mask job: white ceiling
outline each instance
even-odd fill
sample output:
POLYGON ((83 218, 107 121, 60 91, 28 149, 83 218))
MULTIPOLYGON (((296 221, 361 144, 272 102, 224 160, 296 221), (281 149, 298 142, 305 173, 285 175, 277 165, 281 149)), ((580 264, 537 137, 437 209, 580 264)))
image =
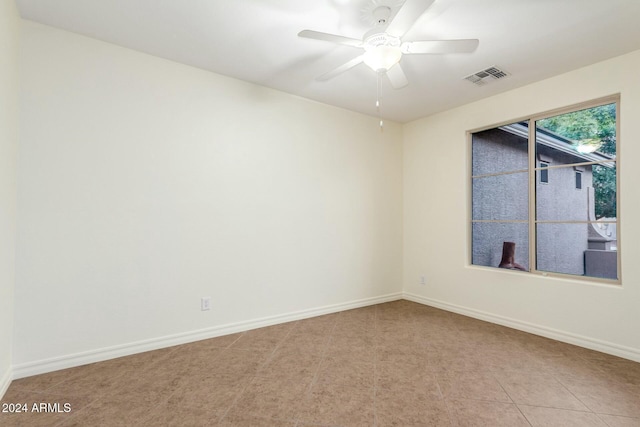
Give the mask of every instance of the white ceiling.
MULTIPOLYGON (((16 0, 23 18, 60 28, 154 55, 325 103, 376 116, 376 74, 363 63, 327 82, 318 82, 315 78, 359 55, 360 49, 297 37, 299 31, 306 29, 338 34, 359 39, 373 26, 367 13, 375 3, 389 5, 395 13, 402 4, 401 0, 16 0)), ((382 117, 405 122, 609 58, 640 49, 640 0, 436 0, 405 36, 403 40, 474 38, 481 40, 478 49, 472 54, 426 55, 405 55, 401 62, 410 84, 399 90, 392 89, 385 78, 382 82, 382 117), (508 77, 480 87, 462 79, 468 75, 494 65, 510 73, 508 77)))

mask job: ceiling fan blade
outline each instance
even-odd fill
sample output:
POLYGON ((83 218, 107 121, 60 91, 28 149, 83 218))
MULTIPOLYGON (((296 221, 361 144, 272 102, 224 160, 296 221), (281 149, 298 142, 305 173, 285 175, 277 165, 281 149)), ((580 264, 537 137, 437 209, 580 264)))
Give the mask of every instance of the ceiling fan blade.
POLYGON ((435 0, 406 0, 404 4, 392 19, 385 31, 389 34, 395 37, 402 37, 413 25, 422 14, 433 4, 435 0))
POLYGON ((355 39, 338 35, 331 34, 310 30, 304 30, 297 34, 300 37, 318 40, 331 42, 344 45, 355 47, 362 47, 362 41, 355 39))
POLYGON ((461 39, 459 40, 442 40, 420 41, 406 42, 401 44, 401 49, 404 54, 437 54, 460 53, 470 53, 476 50, 479 44, 479 39, 461 39))
POLYGON ((390 68, 386 73, 391 85, 394 89, 399 89, 408 85, 408 81, 406 76, 399 63, 390 68))
POLYGON ((316 80, 321 81, 327 81, 348 70, 363 62, 363 54, 357 57, 338 67, 333 70, 326 73, 316 78, 316 80))

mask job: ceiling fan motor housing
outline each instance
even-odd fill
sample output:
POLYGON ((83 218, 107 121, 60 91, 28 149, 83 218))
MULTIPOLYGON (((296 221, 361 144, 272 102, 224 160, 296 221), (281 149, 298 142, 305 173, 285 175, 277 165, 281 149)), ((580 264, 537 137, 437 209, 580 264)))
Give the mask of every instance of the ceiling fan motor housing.
POLYGON ((363 43, 365 49, 374 48, 380 46, 400 47, 401 41, 399 38, 392 36, 384 32, 380 32, 380 31, 376 29, 366 34, 363 43))

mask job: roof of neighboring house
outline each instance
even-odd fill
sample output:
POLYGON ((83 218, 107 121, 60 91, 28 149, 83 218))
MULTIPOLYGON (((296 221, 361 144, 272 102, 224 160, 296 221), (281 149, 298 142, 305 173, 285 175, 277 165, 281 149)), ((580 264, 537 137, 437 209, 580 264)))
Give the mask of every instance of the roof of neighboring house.
MULTIPOLYGON (((610 160, 615 160, 615 156, 602 153, 597 151, 592 153, 581 153, 575 149, 576 143, 569 139, 543 128, 538 128, 536 134, 536 142, 578 158, 586 162, 600 162, 610 160)), ((502 130, 523 138, 527 139, 529 135, 529 131, 528 122, 521 122, 499 127, 502 130)), ((601 166, 609 167, 613 167, 613 163, 605 163, 601 166)))

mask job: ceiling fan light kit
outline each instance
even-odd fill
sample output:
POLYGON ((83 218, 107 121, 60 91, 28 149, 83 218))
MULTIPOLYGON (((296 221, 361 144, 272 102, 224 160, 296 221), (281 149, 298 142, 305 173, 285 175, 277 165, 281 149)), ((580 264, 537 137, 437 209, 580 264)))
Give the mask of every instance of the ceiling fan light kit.
POLYGON ((402 55, 400 39, 390 36, 385 33, 377 33, 366 38, 364 42, 364 46, 365 52, 363 56, 363 62, 374 71, 379 72, 385 72, 398 63, 401 59, 402 55))

